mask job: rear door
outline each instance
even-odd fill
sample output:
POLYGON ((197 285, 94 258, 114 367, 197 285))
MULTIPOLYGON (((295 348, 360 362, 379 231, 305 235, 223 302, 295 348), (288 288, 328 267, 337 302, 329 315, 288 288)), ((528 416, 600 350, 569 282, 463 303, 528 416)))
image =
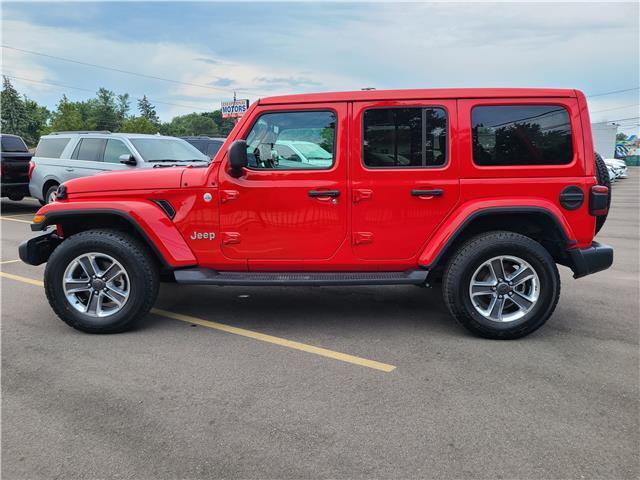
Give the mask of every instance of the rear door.
POLYGON ((356 258, 369 260, 376 259, 396 260, 411 259, 419 255, 424 245, 457 202, 459 197, 457 150, 454 139, 456 120, 456 100, 431 100, 371 102, 354 102, 352 128, 354 141, 352 148, 352 247, 356 258))

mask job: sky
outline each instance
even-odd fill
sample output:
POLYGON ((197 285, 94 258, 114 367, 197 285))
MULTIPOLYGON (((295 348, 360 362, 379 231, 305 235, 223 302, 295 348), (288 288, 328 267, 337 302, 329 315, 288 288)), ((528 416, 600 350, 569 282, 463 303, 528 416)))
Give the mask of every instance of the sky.
POLYGON ((618 121, 621 131, 637 134, 640 129, 640 3, 465 3, 333 3, 165 2, 18 3, 2 1, 2 73, 9 76, 20 92, 53 109, 63 93, 73 100, 87 99, 101 86, 119 93, 128 92, 134 101, 145 93, 156 105, 160 118, 166 121, 177 115, 220 108, 220 102, 233 97, 255 99, 280 94, 348 90, 365 88, 520 87, 578 88, 589 96, 592 121, 618 121), (626 90, 606 96, 597 94, 626 90))

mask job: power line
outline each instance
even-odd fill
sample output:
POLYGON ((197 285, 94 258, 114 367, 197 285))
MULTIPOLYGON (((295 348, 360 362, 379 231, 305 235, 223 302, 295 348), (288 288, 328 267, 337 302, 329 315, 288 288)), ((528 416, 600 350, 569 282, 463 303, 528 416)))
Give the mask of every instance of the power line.
POLYGON ((594 94, 586 95, 587 98, 609 95, 619 93, 627 92, 631 91, 638 90, 640 89, 640 85, 632 88, 619 90, 605 92, 594 94))
POLYGON ((631 104, 627 105, 616 107, 605 109, 594 111, 589 113, 596 113, 614 110, 628 108, 640 105, 640 104, 631 104))
MULTIPOLYGON (((181 81, 164 77, 160 77, 127 70, 71 59, 19 48, 7 45, 0 45, 0 47, 16 51, 58 60, 90 67, 113 71, 117 72, 156 80, 202 88, 228 93, 233 92, 233 90, 220 88, 207 85, 181 81)), ((236 91, 243 91, 251 95, 257 96, 260 95, 268 95, 257 92, 252 93, 245 89, 236 89, 236 91)))
MULTIPOLYGON (((41 84, 66 88, 94 93, 97 91, 86 88, 78 87, 55 83, 47 82, 15 76, 4 73, 2 75, 12 79, 21 80, 41 84)), ((191 105, 178 104, 174 103, 161 101, 152 99, 147 99, 153 103, 181 107, 189 109, 195 109, 205 111, 211 111, 204 108, 191 105)))

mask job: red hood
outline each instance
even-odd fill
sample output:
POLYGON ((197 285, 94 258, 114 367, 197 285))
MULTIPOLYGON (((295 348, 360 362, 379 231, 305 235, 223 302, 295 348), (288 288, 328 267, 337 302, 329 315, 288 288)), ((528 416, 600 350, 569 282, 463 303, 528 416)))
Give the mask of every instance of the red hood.
POLYGON ((166 168, 150 168, 120 171, 114 171, 101 173, 93 176, 80 178, 65 182, 68 194, 81 193, 122 191, 131 190, 166 189, 176 189, 181 187, 181 178, 186 168, 184 167, 168 167, 166 168))

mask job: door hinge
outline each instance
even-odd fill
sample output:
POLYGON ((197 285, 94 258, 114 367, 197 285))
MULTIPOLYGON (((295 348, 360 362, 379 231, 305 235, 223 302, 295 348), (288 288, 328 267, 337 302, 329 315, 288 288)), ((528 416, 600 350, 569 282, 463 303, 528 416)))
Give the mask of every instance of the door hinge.
POLYGON ((241 235, 237 232, 223 232, 222 235, 222 243, 226 245, 235 244, 239 244, 241 235))
POLYGON ((372 243, 373 241, 373 233, 369 232, 354 232, 352 241, 353 245, 358 245, 372 243))
POLYGON ((353 192, 352 196, 353 200, 353 203, 356 204, 362 201, 371 199, 373 194, 373 191, 369 189, 354 189, 353 192))
POLYGON ((240 191, 234 190, 222 190, 220 193, 220 199, 221 203, 225 203, 229 201, 236 200, 239 196, 240 191))

